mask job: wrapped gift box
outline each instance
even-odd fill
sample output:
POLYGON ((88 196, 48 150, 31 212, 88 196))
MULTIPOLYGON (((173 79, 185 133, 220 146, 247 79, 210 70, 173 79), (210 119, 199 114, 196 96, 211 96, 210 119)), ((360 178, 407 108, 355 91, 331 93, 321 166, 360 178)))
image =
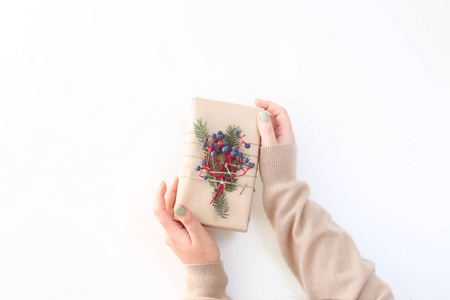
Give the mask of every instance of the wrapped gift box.
MULTIPOLYGON (((260 137, 257 124, 257 116, 263 109, 244 105, 196 97, 192 102, 190 115, 184 140, 176 201, 175 207, 181 204, 187 206, 204 226, 234 231, 247 232, 253 196, 257 174, 260 144, 260 137), (233 154, 233 146, 239 147, 233 154), (221 130, 222 134, 217 135, 221 130)), ((179 220, 175 213, 174 219, 179 220)))

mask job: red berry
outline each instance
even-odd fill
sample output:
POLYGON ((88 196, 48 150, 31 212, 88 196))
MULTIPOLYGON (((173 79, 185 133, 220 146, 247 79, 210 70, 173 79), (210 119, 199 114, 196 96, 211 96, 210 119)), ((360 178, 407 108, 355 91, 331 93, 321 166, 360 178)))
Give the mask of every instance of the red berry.
POLYGON ((208 138, 206 137, 205 136, 204 141, 208 141, 208 138))

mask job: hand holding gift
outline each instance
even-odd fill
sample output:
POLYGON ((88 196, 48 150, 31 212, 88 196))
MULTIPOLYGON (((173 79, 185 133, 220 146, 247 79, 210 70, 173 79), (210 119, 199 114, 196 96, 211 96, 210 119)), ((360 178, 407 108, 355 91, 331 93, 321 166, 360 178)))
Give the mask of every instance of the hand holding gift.
MULTIPOLYGON (((166 244, 170 247, 183 263, 203 263, 220 261, 220 251, 214 239, 198 220, 189 208, 184 205, 180 205, 174 210, 175 203, 178 187, 178 177, 176 177, 168 189, 164 180, 157 190, 155 197, 154 212, 164 229, 166 244), (179 222, 173 219, 174 212, 178 216, 179 222)), ((209 135, 206 122, 198 118, 194 124, 194 133, 204 152, 204 158, 201 164, 195 167, 196 171, 200 171, 199 176, 206 180, 210 180, 210 184, 214 189, 211 204, 219 203, 224 198, 217 196, 224 191, 234 190, 236 186, 227 183, 236 183, 237 177, 242 176, 250 169, 256 167, 248 156, 239 151, 242 145, 245 149, 250 149, 251 144, 244 141, 240 127, 233 125, 228 126, 226 132, 219 131, 209 135), (231 172, 222 172, 226 169, 231 172), (202 175, 202 171, 208 175, 202 175)), ((263 109, 257 117, 258 128, 261 138, 261 146, 267 146, 275 144, 296 143, 289 117, 285 109, 272 102, 263 100, 257 99, 254 105, 263 109)))
POLYGON ((296 143, 294 134, 292 129, 292 125, 286 109, 282 107, 277 104, 267 100, 256 99, 254 104, 258 107, 265 109, 265 111, 260 112, 260 115, 258 119, 258 127, 261 137, 261 146, 267 146, 277 144, 283 144, 296 143))
POLYGON ((154 213, 163 227, 165 235, 165 242, 174 252, 184 264, 196 264, 201 263, 216 262, 220 261, 220 251, 215 241, 208 231, 203 227, 187 207, 179 206, 175 211, 179 217, 181 223, 173 219, 174 207, 178 184, 178 177, 176 177, 168 190, 165 181, 162 181, 156 192, 154 206, 154 213))

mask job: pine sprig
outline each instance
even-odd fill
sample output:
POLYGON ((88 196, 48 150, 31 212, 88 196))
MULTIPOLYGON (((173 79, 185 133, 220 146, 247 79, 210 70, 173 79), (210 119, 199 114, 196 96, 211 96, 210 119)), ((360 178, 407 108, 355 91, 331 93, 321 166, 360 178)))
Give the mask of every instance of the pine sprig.
POLYGON ((196 119, 197 123, 193 123, 194 127, 194 131, 198 141, 201 143, 205 140, 204 139, 208 137, 207 121, 206 120, 203 124, 202 118, 198 119, 196 119))
MULTIPOLYGON (((218 180, 208 172, 207 177, 208 175, 208 180, 210 184, 211 187, 216 188, 218 187, 218 182, 217 182, 213 180, 218 180)), ((210 168, 215 172, 219 172, 220 171, 218 167, 216 165, 214 161, 213 157, 210 157, 210 159, 208 163, 210 168)), ((218 173, 213 173, 216 174, 218 173)))
MULTIPOLYGON (((230 215, 228 214, 229 208, 229 204, 226 195, 226 193, 220 191, 216 198, 213 206, 217 214, 222 218, 226 218, 230 215)), ((218 189, 218 187, 216 187, 212 194, 213 196, 213 198, 216 193, 218 189)))
POLYGON ((241 131, 240 126, 234 125, 228 125, 227 129, 226 130, 226 135, 225 140, 228 141, 230 148, 231 148, 234 146, 238 146, 240 142, 240 138, 233 133, 237 130, 241 131))

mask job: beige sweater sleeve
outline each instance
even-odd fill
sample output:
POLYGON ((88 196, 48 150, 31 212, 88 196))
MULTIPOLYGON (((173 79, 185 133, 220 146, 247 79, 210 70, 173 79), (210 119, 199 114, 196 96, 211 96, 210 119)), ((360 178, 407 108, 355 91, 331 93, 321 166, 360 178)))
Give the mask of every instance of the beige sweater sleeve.
POLYGON ((228 278, 224 269, 223 260, 218 262, 216 262, 197 264, 184 264, 186 279, 186 287, 189 296, 181 299, 184 300, 192 300, 196 299, 209 300, 217 299, 224 300, 231 300, 233 299, 226 294, 226 287, 228 283, 228 278))
POLYGON ((263 205, 267 216, 275 232, 276 238, 283 257, 289 267, 310 299, 393 299, 391 288, 375 274, 374 262, 362 258, 351 236, 334 222, 329 214, 319 205, 309 199, 310 189, 306 182, 297 180, 296 175, 297 144, 284 144, 261 147, 260 160, 260 173, 263 186, 263 205))
MULTIPOLYGON (((307 183, 296 179, 297 148, 295 143, 261 147, 260 160, 260 173, 263 186, 263 204, 267 217, 275 232, 276 238, 283 257, 289 267, 310 299, 393 299, 391 288, 375 274, 374 262, 362 258, 352 238, 332 220, 330 215, 320 206, 309 199, 310 191, 307 183)), ((213 263, 199 264, 185 264, 187 290, 189 297, 183 300, 200 299, 232 299, 225 292, 228 280, 222 261, 213 263)))

